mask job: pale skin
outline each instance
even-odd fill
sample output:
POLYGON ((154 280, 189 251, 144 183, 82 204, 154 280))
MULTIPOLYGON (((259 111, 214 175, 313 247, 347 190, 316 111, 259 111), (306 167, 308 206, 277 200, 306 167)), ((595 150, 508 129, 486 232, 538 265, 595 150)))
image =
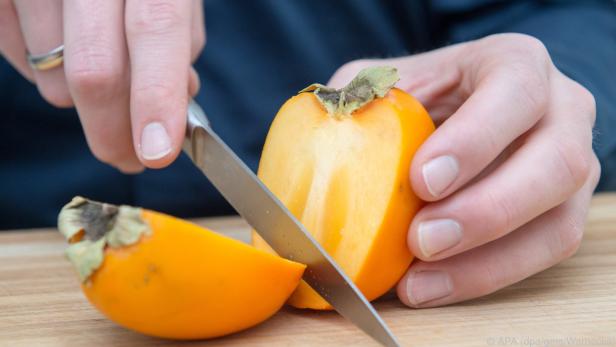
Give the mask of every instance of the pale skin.
MULTIPOLYGON (((397 86, 415 96, 424 104, 439 127, 415 155, 410 171, 412 186, 418 196, 429 202, 415 217, 408 234, 408 247, 418 257, 396 288, 400 301, 411 307, 441 306, 486 295, 552 266, 573 255, 580 245, 591 196, 600 176, 600 165, 592 149, 592 129, 595 118, 595 99, 585 88, 567 77, 554 66, 543 44, 530 36, 515 34, 500 34, 418 55, 391 59, 359 60, 344 65, 331 77, 330 86, 342 87, 362 68, 373 65, 390 65, 398 68, 401 78, 397 86)), ((92 2, 72 0, 0 0, 0 51, 23 76, 36 84, 45 100, 58 107, 76 106, 91 150, 98 159, 125 172, 140 172, 144 167, 161 168, 170 164, 180 152, 183 139, 187 99, 199 89, 198 76, 190 66, 206 43, 201 1, 137 0, 92 2), (33 71, 26 63, 25 50, 39 55, 61 44, 65 44, 65 61, 63 67, 47 71, 33 71)))

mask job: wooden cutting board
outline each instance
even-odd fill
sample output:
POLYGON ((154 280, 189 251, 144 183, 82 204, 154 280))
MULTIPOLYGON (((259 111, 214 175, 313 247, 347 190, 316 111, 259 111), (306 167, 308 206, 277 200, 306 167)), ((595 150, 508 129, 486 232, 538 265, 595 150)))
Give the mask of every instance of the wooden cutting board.
MULTIPOLYGON (((583 244, 575 256, 555 267, 487 297, 446 307, 416 310, 405 308, 391 295, 376 302, 375 306, 405 346, 616 346, 616 194, 603 194, 594 197, 583 244)), ((377 345, 360 331, 333 312, 309 312, 286 308, 265 323, 236 335, 209 341, 181 342, 150 338, 124 329, 109 321, 92 308, 81 293, 75 276, 69 264, 62 256, 66 244, 54 229, 0 232, 0 346, 169 346, 173 345, 200 346, 228 346, 242 344, 254 346, 373 346, 377 345)), ((244 240, 248 238, 248 227, 239 218, 216 218, 197 221, 213 229, 244 240)))

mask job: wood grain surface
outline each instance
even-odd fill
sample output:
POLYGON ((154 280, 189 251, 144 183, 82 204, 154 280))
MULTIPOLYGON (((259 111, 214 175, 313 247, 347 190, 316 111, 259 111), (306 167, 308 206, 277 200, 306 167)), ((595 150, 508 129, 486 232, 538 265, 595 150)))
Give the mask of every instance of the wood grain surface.
MULTIPOLYGON (((376 302, 375 306, 405 346, 616 346, 616 195, 605 194, 594 197, 582 247, 574 257, 550 269, 487 297, 446 307, 416 310, 405 308, 391 295, 376 302)), ((210 341, 179 342, 146 337, 119 327, 102 316, 83 297, 72 269, 63 256, 65 242, 54 229, 0 232, 0 346, 228 346, 242 344, 254 346, 372 346, 377 345, 360 331, 333 312, 308 312, 285 308, 265 323, 241 333, 210 341)), ((197 222, 234 237, 247 240, 248 228, 239 218, 213 218, 197 222)))

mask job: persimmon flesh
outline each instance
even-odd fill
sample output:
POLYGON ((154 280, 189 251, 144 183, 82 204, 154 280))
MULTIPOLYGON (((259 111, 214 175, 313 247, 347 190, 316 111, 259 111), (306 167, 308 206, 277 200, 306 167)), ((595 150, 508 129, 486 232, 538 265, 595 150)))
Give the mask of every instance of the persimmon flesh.
MULTIPOLYGON (((335 95, 336 91, 322 86, 310 88, 287 101, 277 114, 268 133, 257 174, 265 184, 290 210, 342 268, 369 300, 375 299, 390 289, 401 277, 410 264, 413 257, 407 246, 406 236, 412 218, 423 202, 413 193, 409 179, 410 164, 417 149, 434 130, 433 122, 421 104, 404 91, 391 87, 397 80, 397 75, 392 77, 383 90, 381 83, 368 76, 367 84, 375 90, 370 100, 353 104, 350 97, 361 97, 361 82, 354 81, 347 88, 347 96, 335 95), (318 94, 318 88, 325 89, 326 93, 318 94)), ((330 305, 303 281, 289 300, 290 304, 299 308, 330 309, 330 305)), ((253 245, 274 252, 257 234, 253 232, 253 245)), ((393 73, 390 68, 383 73, 393 73)))

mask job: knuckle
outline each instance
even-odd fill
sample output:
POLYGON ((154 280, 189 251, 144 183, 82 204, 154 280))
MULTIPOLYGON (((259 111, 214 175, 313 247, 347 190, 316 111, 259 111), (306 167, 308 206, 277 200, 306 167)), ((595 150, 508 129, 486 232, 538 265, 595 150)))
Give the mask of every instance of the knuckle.
POLYGON ((492 190, 485 192, 487 200, 485 206, 491 206, 495 207, 494 213, 489 214, 493 220, 490 223, 490 232, 493 233, 490 238, 495 238, 512 229, 512 227, 515 222, 515 217, 517 213, 515 208, 509 200, 501 196, 497 196, 492 190))
POLYGON ((596 101, 594 95, 587 89, 577 82, 573 81, 571 86, 572 90, 572 95, 575 101, 579 108, 580 112, 584 115, 589 119, 590 123, 594 125, 596 118, 596 101))
POLYGON ((181 105, 188 103, 188 94, 180 92, 175 88, 172 85, 158 82, 153 82, 151 83, 146 83, 134 87, 132 93, 133 103, 141 105, 147 105, 155 110, 158 107, 168 109, 182 109, 181 105))
POLYGON ((137 87, 134 90, 136 98, 150 100, 170 100, 176 95, 176 91, 169 85, 161 83, 152 83, 137 87))
POLYGON ((488 36, 469 45, 470 51, 467 53, 483 62, 481 71, 471 79, 480 79, 485 77, 484 73, 492 73, 499 78, 509 81, 508 86, 512 92, 510 97, 515 98, 514 102, 524 108, 525 114, 532 115, 536 120, 544 115, 548 109, 550 92, 550 75, 553 68, 549 54, 544 44, 535 37, 523 34, 509 33, 505 34, 497 34, 488 36), (477 53, 482 56, 477 58, 477 53))
POLYGON ((207 40, 206 32, 205 31, 203 27, 199 27, 201 28, 194 30, 193 35, 193 47, 197 48, 198 51, 200 51, 205 47, 207 40))
POLYGON ((494 127, 485 127, 481 130, 482 132, 476 136, 473 136, 475 140, 470 140, 471 143, 475 141, 477 146, 480 146, 474 148, 486 148, 499 149, 503 147, 502 142, 502 135, 498 128, 494 127))
POLYGON ((550 55, 546 47, 542 41, 535 37, 530 35, 518 33, 504 33, 502 34, 493 34, 482 39, 476 42, 482 47, 499 53, 499 56, 502 56, 503 52, 507 52, 509 59, 513 57, 517 60, 529 61, 546 68, 551 66, 551 60, 550 55))
POLYGON ((193 61, 197 59, 205 47, 206 41, 205 35, 203 31, 200 31, 194 35, 191 44, 191 49, 193 61))
POLYGON ((601 171, 602 171, 600 162, 596 155, 593 153, 591 161, 589 177, 591 185, 592 185, 593 189, 596 187, 600 179, 601 175, 601 171))
POLYGON ((596 101, 594 95, 587 89, 579 84, 575 84, 579 87, 578 94, 578 98, 585 109, 589 110, 592 114, 596 114, 596 101))
POLYGON ((73 91, 81 96, 86 97, 90 95, 100 96, 102 94, 108 96, 118 91, 126 78, 123 70, 114 59, 110 55, 103 53, 98 53, 94 50, 76 52, 70 61, 72 62, 65 67, 67 68, 66 75, 67 81, 73 91))
POLYGON ((42 86, 40 84, 38 88, 41 95, 47 102, 56 107, 61 108, 65 108, 73 106, 73 102, 71 97, 65 87, 59 87, 52 85, 48 85, 42 86))
POLYGON ((507 70, 511 77, 510 81, 514 87, 518 91, 517 96, 519 104, 527 106, 529 114, 540 116, 544 114, 547 110, 549 102, 548 91, 548 77, 542 73, 538 73, 537 68, 525 61, 519 61, 507 65, 507 70))
POLYGON ((545 62, 551 60, 547 49, 543 42, 537 38, 529 35, 522 34, 518 34, 515 40, 529 53, 545 62))
POLYGON ((505 276, 502 270, 501 264, 497 262, 484 262, 482 268, 483 276, 481 276, 482 279, 483 280, 476 284, 476 289, 481 296, 486 295, 492 293, 497 290, 507 285, 505 276))
POLYGON ((180 26, 184 19, 180 11, 180 2, 173 0, 160 0, 138 1, 133 2, 137 8, 132 12, 136 15, 127 17, 127 33, 136 35, 154 33, 164 33, 180 26))
POLYGON ((512 51, 528 58, 536 59, 540 63, 544 64, 552 62, 551 61, 549 53, 544 43, 536 37, 530 35, 518 33, 508 33, 494 36, 501 36, 504 38, 503 43, 512 51))
POLYGON ((574 191, 581 187, 585 183, 591 172, 591 159, 585 154, 589 151, 585 151, 572 141, 564 140, 555 145, 556 157, 559 163, 559 171, 561 171, 564 176, 564 183, 569 191, 574 191))
POLYGON ((93 96, 107 98, 116 93, 119 89, 123 80, 123 75, 116 70, 86 70, 77 71, 67 74, 67 78, 73 90, 78 94, 83 97, 93 96))
POLYGON ((584 231, 584 224, 582 221, 578 221, 575 217, 571 216, 565 218, 565 227, 557 232, 558 234, 558 248, 556 252, 555 259, 563 260, 571 257, 577 252, 582 242, 584 231))

